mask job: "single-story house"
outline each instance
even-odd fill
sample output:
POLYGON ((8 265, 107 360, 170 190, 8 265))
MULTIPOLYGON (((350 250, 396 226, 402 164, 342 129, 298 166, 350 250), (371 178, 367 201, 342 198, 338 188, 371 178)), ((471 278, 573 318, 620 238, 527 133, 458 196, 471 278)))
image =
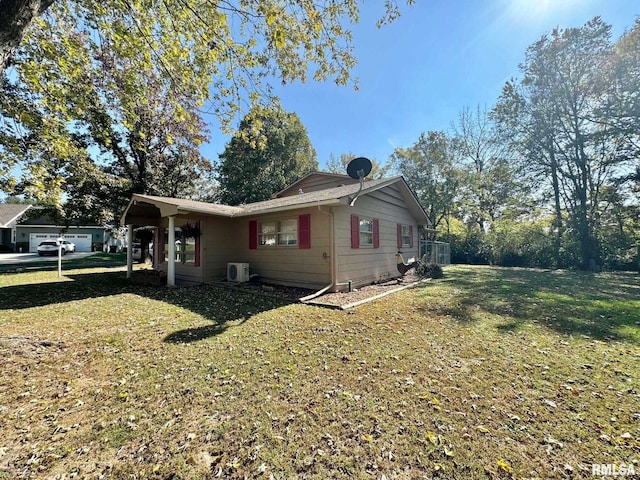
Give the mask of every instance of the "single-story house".
MULTIPOLYGON (((134 227, 147 226, 154 230, 154 266, 167 272, 167 285, 203 283, 224 280, 231 273, 242 272, 239 279, 246 280, 249 275, 257 275, 262 282, 313 289, 343 290, 398 276, 396 253, 400 248, 405 257, 417 257, 420 237, 432 232, 427 215, 403 177, 359 181, 343 175, 314 172, 307 175, 275 195, 271 200, 237 206, 230 206, 181 199, 134 194, 121 218, 121 222, 128 227, 128 240, 131 244, 134 227)), ((132 259, 128 256, 128 274, 132 274, 132 259)))
POLYGON ((15 226, 16 234, 15 238, 16 252, 21 249, 25 252, 36 252, 38 246, 42 241, 49 240, 54 240, 61 237, 75 244, 77 252, 82 252, 101 251, 105 241, 106 227, 102 225, 95 224, 59 225, 49 217, 43 216, 31 215, 31 217, 21 221, 15 226))
POLYGON ((16 204, 0 203, 0 245, 4 251, 17 251, 16 246, 16 227, 19 221, 27 211, 31 208, 31 204, 16 204))

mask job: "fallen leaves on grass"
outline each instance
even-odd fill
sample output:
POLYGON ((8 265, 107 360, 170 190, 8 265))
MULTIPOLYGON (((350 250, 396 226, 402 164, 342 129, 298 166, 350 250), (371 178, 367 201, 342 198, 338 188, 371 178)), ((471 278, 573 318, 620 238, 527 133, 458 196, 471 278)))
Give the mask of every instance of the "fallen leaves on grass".
MULTIPOLYGON (((0 293, 0 309, 11 314, 0 319, 0 338, 29 339, 0 343, 0 367, 6 380, 0 388, 0 473, 19 478, 147 478, 156 479, 257 478, 547 478, 581 474, 580 467, 598 456, 623 464, 637 452, 639 350, 630 313, 624 318, 626 333, 613 339, 583 336, 587 318, 567 333, 566 300, 572 277, 565 276, 558 284, 554 273, 468 267, 448 270, 444 280, 395 294, 348 314, 210 286, 174 289, 133 286, 110 276, 76 276, 77 294, 41 302, 8 285, 0 293), (531 320, 547 302, 553 307, 548 321, 531 320), (23 294, 18 304, 3 293, 23 294), (557 296, 537 295, 551 287, 557 296)), ((626 310, 634 299, 621 297, 624 287, 610 285, 616 278, 595 276, 594 282, 613 288, 626 310)), ((600 299, 580 297, 578 306, 586 313, 600 299)), ((593 330, 597 332, 618 332, 619 323, 593 330)), ((624 277, 625 284, 639 280, 624 277)))

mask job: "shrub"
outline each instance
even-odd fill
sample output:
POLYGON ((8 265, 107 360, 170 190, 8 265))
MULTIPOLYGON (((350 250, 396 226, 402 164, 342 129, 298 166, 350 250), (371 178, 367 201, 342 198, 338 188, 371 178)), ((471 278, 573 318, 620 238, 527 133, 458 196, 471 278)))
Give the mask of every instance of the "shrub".
POLYGON ((420 264, 416 269, 417 274, 423 277, 437 279, 442 278, 444 275, 443 270, 441 266, 435 263, 429 263, 427 264, 420 264))

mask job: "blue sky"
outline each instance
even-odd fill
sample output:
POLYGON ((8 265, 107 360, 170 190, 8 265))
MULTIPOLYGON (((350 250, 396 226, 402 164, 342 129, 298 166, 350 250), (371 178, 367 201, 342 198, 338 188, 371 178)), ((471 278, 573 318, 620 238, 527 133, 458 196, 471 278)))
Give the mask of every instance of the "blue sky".
MULTIPOLYGON (((295 112, 307 129, 310 139, 316 150, 321 168, 331 155, 349 152, 386 162, 395 147, 408 147, 416 141, 420 133, 432 130, 448 130, 464 107, 493 106, 506 80, 519 76, 518 64, 523 61, 526 48, 555 27, 565 28, 578 27, 597 15, 613 27, 613 38, 617 39, 640 15, 640 1, 631 0, 417 0, 414 6, 402 8, 403 15, 392 24, 378 29, 375 24, 382 11, 381 0, 363 2, 360 23, 353 28, 355 53, 359 61, 352 74, 359 78, 359 91, 350 87, 339 87, 330 82, 284 85, 276 85, 274 90, 286 111, 295 112)), ((212 122, 210 143, 201 149, 210 160, 217 160, 229 138, 222 135, 212 122)))

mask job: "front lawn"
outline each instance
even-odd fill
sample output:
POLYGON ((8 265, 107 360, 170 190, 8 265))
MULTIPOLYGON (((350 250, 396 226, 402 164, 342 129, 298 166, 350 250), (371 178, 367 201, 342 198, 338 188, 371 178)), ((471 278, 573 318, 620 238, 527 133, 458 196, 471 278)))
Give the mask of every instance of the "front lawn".
POLYGON ((591 464, 633 464, 640 473, 640 278, 633 274, 592 274, 458 266, 445 268, 445 278, 394 294, 351 311, 335 311, 212 286, 169 289, 128 283, 121 269, 87 269, 67 271, 61 280, 51 271, 0 275, 0 478, 130 478, 173 479, 238 478, 357 478, 370 479, 591 478, 591 464))

